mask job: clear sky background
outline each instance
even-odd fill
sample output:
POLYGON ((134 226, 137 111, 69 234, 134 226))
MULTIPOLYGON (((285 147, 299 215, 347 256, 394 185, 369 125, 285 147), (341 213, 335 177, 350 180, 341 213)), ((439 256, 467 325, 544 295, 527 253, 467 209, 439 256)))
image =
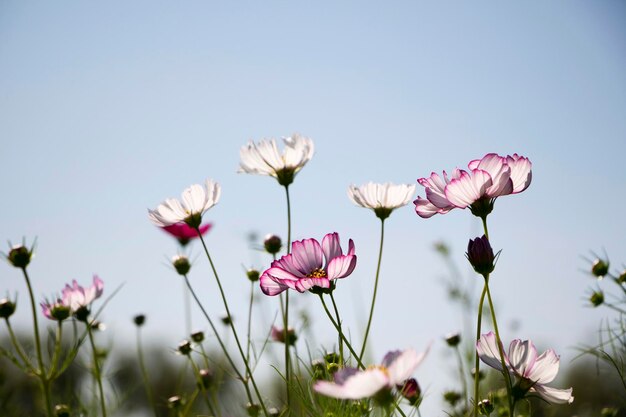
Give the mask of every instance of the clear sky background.
MULTIPOLYGON (((286 233, 284 192, 273 179, 237 173, 240 147, 250 140, 300 133, 315 140, 316 154, 292 185, 294 238, 321 237, 332 230, 356 242, 358 269, 336 291, 348 327, 359 341, 371 292, 378 247, 379 222, 370 211, 353 206, 346 196, 347 185, 370 181, 410 183, 433 172, 460 167, 489 152, 523 154, 533 161, 533 184, 524 193, 499 199, 489 221, 493 247, 504 250, 491 283, 505 339, 529 338, 562 354, 562 370, 576 353, 574 347, 593 336, 605 314, 588 308, 585 297, 596 283, 583 272, 589 266, 580 256, 605 249, 618 270, 626 259, 626 171, 626 3, 618 1, 567 1, 543 2, 284 2, 44 2, 2 1, 0 5, 0 164, 3 174, 0 237, 16 242, 38 238, 37 256, 30 268, 37 296, 51 296, 73 278, 86 285, 94 272, 104 279, 107 291, 124 284, 101 318, 108 324, 107 336, 116 349, 134 345, 132 315, 144 311, 148 316, 146 334, 171 347, 184 337, 181 281, 165 264, 178 246, 148 221, 146 210, 210 176, 223 186, 222 201, 205 216, 216 224, 207 241, 242 327, 249 289, 241 265, 267 268, 270 259, 249 249, 247 234, 286 233)), ((434 340, 433 351, 416 375, 427 390, 426 410, 439 410, 440 393, 451 385, 452 358, 446 357, 442 336, 461 327, 459 311, 448 303, 442 279, 447 269, 432 248, 434 241, 447 241, 469 281, 479 279, 469 271, 463 255, 468 239, 480 234, 480 223, 466 210, 424 220, 415 215, 411 203, 388 219, 379 300, 371 341, 377 361, 389 349, 424 346, 434 340)), ((197 260, 190 276, 214 316, 223 311, 208 266, 196 244, 190 254, 197 260)), ((20 296, 17 324, 29 323, 25 285, 17 269, 0 267, 0 290, 20 296)), ((313 295, 297 295, 299 305, 310 304, 320 342, 332 348, 334 335, 313 295)), ((266 318, 275 312, 275 300, 264 300, 266 318)), ((207 328, 198 314, 193 327, 207 328)))

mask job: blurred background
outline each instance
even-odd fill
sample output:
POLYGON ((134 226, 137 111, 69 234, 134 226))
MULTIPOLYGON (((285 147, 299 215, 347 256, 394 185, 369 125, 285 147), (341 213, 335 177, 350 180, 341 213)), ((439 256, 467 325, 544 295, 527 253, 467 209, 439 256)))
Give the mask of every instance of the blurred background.
MULTIPOLYGON (((451 170, 489 152, 525 154, 533 163, 533 183, 524 193, 498 199, 489 221, 491 244, 502 253, 491 284, 504 340, 532 339, 541 350, 552 347, 561 355, 561 377, 553 386, 565 387, 567 370, 578 366, 578 346, 594 343, 608 311, 593 309, 588 299, 598 284, 588 272, 592 259, 609 256, 612 271, 624 270, 626 258, 626 177, 623 159, 626 148, 626 3, 618 1, 486 2, 255 2, 28 2, 7 0, 0 3, 0 166, 3 172, 0 237, 13 243, 38 241, 30 271, 37 297, 52 297, 72 278, 87 286, 95 273, 105 281, 105 295, 122 286, 100 318, 108 327, 97 338, 114 352, 132 354, 135 348, 134 314, 146 313, 145 338, 163 356, 175 361, 174 348, 185 337, 182 283, 168 262, 178 251, 177 243, 149 222, 146 210, 209 176, 223 185, 222 200, 204 217, 215 224, 206 239, 234 311, 235 323, 244 329, 249 289, 244 268, 267 269, 271 259, 257 249, 266 233, 286 234, 284 192, 273 179, 237 173, 240 147, 250 140, 286 136, 298 132, 314 140, 317 153, 291 185, 294 239, 317 238, 334 231, 355 241, 358 266, 335 293, 351 336, 359 341, 365 325, 378 253, 379 222, 371 211, 356 207, 346 197, 347 186, 372 181, 410 184, 434 171, 451 170)), ((443 415, 441 393, 454 387, 454 361, 442 337, 462 329, 466 314, 449 299, 450 271, 434 243, 445 242, 464 286, 477 298, 481 283, 463 257, 468 240, 482 234, 481 223, 466 210, 421 220, 410 205, 394 212, 387 222, 377 311, 370 336, 371 362, 378 362, 389 349, 423 348, 433 341, 431 353, 415 374, 425 392, 423 415, 443 415)), ((316 337, 311 356, 335 346, 336 336, 313 294, 293 295, 295 311, 306 311, 316 337)), ((224 311, 208 265, 195 242, 186 253, 195 261, 189 277, 215 318, 224 311)), ((14 326, 27 331, 31 321, 24 282, 17 269, 0 266, 0 296, 19 296, 14 326)), ((277 300, 266 297, 255 305, 255 340, 261 344, 278 309, 277 300)), ((193 310, 193 329, 208 330, 197 308, 193 310)), ((275 370, 263 363, 257 373, 269 378, 275 370)))

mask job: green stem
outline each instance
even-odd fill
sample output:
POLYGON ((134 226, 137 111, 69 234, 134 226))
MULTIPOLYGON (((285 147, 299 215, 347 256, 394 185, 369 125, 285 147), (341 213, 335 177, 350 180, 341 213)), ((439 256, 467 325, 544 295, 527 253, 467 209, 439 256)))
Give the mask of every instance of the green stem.
POLYGON ((463 387, 463 392, 465 401, 465 405, 466 409, 469 409, 468 396, 468 387, 467 380, 464 368, 464 362, 458 344, 455 348, 456 355, 459 365, 459 372, 463 387))
POLYGON ((190 296, 189 292, 186 286, 184 284, 183 287, 183 291, 185 315, 185 321, 186 331, 187 335, 190 335, 192 331, 191 307, 190 296))
POLYGON ((48 416, 52 417, 53 413, 49 388, 49 383, 46 376, 45 367, 43 360, 39 330, 34 296, 31 283, 25 267, 22 269, 29 293, 32 315, 33 315, 34 335, 38 364, 38 369, 36 373, 40 379, 48 416))
MULTIPOLYGON (((341 326, 342 322, 340 318, 339 312, 332 291, 330 295, 330 296, 335 313, 336 319, 340 329, 341 329, 341 326)), ((339 339, 340 361, 342 368, 345 364, 344 360, 344 356, 343 341, 341 337, 339 339)))
MULTIPOLYGON (((283 327, 285 344, 284 348, 285 366, 285 376, 287 400, 287 409, 290 409, 290 386, 291 372, 290 347, 288 342, 289 338, 288 332, 289 320, 289 290, 285 294, 285 308, 283 312, 283 327)), ((285 189, 287 212, 287 254, 289 254, 291 249, 291 208, 289 188, 286 184, 285 189)))
POLYGON ((48 379, 51 381, 58 375, 55 375, 58 364, 59 357, 61 348, 62 336, 62 322, 58 320, 58 323, 55 340, 55 346, 53 355, 48 375, 48 379))
MULTIPOLYGON (((478 417, 479 389, 479 377, 480 361, 474 345, 475 357, 475 362, 474 385, 474 417, 478 417)), ((476 341, 480 340, 481 334, 482 314, 484 302, 485 297, 487 289, 486 285, 484 285, 480 298, 479 302, 478 311, 477 326, 476 341)))
POLYGON ((373 294, 370 310, 369 316, 364 337, 363 343, 359 357, 361 360, 365 352, 368 337, 372 321, 377 294, 377 290, 378 286, 381 263, 383 250, 384 236, 384 219, 381 219, 381 225, 380 244, 379 251, 378 260, 376 272, 374 289, 373 294))
POLYGON ((487 225, 487 217, 485 216, 483 217, 481 217, 482 222, 485 236, 487 239, 488 241, 489 239, 489 235, 487 225))
POLYGON ((32 372, 34 371, 34 367, 24 352, 21 346, 14 333, 8 317, 5 319, 11 340, 11 341, 18 354, 24 363, 24 365, 27 369, 27 371, 32 372))
POLYGON ((502 372, 504 376, 506 385, 509 405, 510 413, 511 416, 514 416, 514 403, 512 393, 512 384, 509 372, 505 362, 502 341, 500 337, 494 308, 488 284, 488 274, 485 278, 485 284, 487 291, 487 295, 490 309, 495 332, 496 336, 496 341, 498 345, 499 354, 502 367, 502 372))
POLYGON ((155 417, 158 417, 158 413, 152 392, 147 370, 145 364, 142 346, 141 339, 141 334, 140 327, 137 327, 137 349, 139 364, 147 397, 150 404, 154 411, 155 417))
POLYGON ((357 362, 360 369, 366 369, 359 357, 354 350, 350 343, 345 336, 342 331, 340 325, 336 322, 328 308, 326 304, 322 294, 319 294, 319 296, 325 311, 331 322, 335 328, 339 335, 341 339, 342 339, 357 362))
POLYGON ((252 384, 265 415, 269 417, 269 414, 259 391, 255 380, 239 339, 234 323, 222 285, 215 267, 205 242, 198 229, 197 231, 206 255, 208 259, 219 289, 222 300, 227 314, 230 319, 229 323, 235 339, 237 347, 246 368, 246 371, 252 384))
POLYGON ((251 339, 251 327, 252 311, 254 299, 254 291, 255 283, 251 281, 250 295, 248 311, 247 328, 247 339, 246 354, 246 358, 249 362, 250 359, 251 339))
POLYGON ((213 416, 217 415, 213 406, 210 401, 208 393, 205 388, 202 380, 200 374, 199 370, 197 366, 191 357, 192 356, 187 356, 192 366, 195 377, 200 389, 204 395, 203 396, 206 404, 209 411, 213 416))
POLYGON ((100 404, 102 413, 102 417, 106 417, 106 411, 105 400, 102 383, 99 363, 98 362, 98 357, 96 348, 93 336, 93 332, 91 327, 91 323, 85 322, 87 329, 90 342, 93 354, 94 367, 94 371, 98 387, 100 399, 100 404))

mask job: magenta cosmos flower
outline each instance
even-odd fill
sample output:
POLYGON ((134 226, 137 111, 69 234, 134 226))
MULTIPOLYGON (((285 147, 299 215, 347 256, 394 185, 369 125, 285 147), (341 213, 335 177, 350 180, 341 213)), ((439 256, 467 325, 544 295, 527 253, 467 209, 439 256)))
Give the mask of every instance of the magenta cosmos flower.
MULTIPOLYGON (((505 364, 510 374, 518 379, 515 386, 522 396, 529 392, 536 394, 548 402, 554 404, 572 403, 574 399, 572 395, 572 388, 566 389, 558 389, 545 386, 545 384, 552 382, 558 373, 559 367, 559 357, 551 348, 538 356, 537 351, 531 340, 522 341, 517 338, 510 343, 508 354, 504 354, 505 364)), ((502 371, 502 366, 496 336, 492 331, 481 336, 476 345, 476 350, 481 360, 492 368, 502 371)))
POLYGON ((260 279, 260 285, 263 292, 267 295, 277 295, 288 289, 294 289, 302 293, 314 287, 330 288, 332 280, 343 278, 351 274, 355 268, 357 259, 353 241, 349 239, 348 253, 343 256, 338 233, 328 233, 323 239, 321 244, 316 240, 311 238, 293 242, 291 253, 271 263, 271 267, 264 272, 260 279))
POLYGON ((433 172, 430 177, 418 179, 418 183, 425 187, 426 198, 419 197, 414 201, 416 213, 421 217, 428 218, 436 214, 444 214, 455 208, 465 208, 470 207, 472 213, 480 217, 485 216, 491 212, 495 199, 500 196, 519 193, 525 190, 530 185, 532 177, 532 165, 528 158, 514 154, 510 156, 503 157, 491 152, 480 159, 470 161, 468 165, 469 171, 455 169, 450 178, 444 170, 442 177, 433 172))
POLYGON ((193 228, 185 223, 176 223, 171 225, 161 227, 161 229, 178 240, 182 247, 186 245, 193 239, 199 237, 198 231, 203 237, 213 226, 212 222, 200 225, 198 229, 193 228))
POLYGON ((369 367, 364 370, 348 367, 341 369, 334 374, 334 382, 324 381, 319 381, 314 384, 313 389, 323 395, 335 398, 356 400, 371 397, 385 391, 389 392, 398 385, 403 386, 406 380, 411 377, 417 367, 423 360, 427 352, 417 353, 413 348, 402 351, 393 351, 386 354, 381 365, 369 367))

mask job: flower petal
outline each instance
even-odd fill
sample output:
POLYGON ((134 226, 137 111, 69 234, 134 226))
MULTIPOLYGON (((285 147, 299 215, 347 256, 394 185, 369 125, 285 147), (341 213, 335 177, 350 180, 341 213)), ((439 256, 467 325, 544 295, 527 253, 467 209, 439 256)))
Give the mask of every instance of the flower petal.
POLYGON ((536 358, 534 365, 528 372, 528 380, 542 384, 552 382, 558 373, 559 367, 559 357, 551 348, 536 358))
POLYGON ((293 264, 303 275, 307 275, 316 269, 321 268, 323 264, 323 254, 321 246, 317 240, 311 238, 293 242, 291 255, 293 264))
POLYGON ((333 259, 339 256, 343 255, 338 234, 336 232, 325 235, 322 241, 322 248, 324 256, 326 260, 326 265, 333 259))
POLYGON ((380 368, 372 368, 360 372, 354 373, 345 379, 342 384, 338 384, 325 381, 319 381, 314 384, 313 389, 320 394, 339 399, 352 399, 356 400, 372 396, 385 387, 389 386, 389 380, 385 373, 380 368))
POLYGON ((460 178, 452 179, 445 189, 445 195, 449 202, 455 206, 461 208, 465 208, 469 206, 485 195, 487 190, 493 183, 489 174, 485 171, 478 169, 471 171, 471 175, 465 171, 461 171, 460 178))
POLYGON ((532 341, 528 340, 522 341, 518 339, 514 339, 510 344, 508 353, 509 363, 519 375, 525 378, 531 379, 529 374, 534 365, 537 358, 537 351, 532 341))
MULTIPOLYGON (((489 366, 497 370, 502 371, 502 366, 496 336, 493 332, 491 332, 482 335, 480 339, 476 343, 476 351, 482 361, 489 366)), ((505 364, 508 364, 508 360, 505 354, 505 364)))
POLYGON ((535 392, 542 398, 552 404, 570 404, 574 401, 574 397, 572 395, 572 388, 564 389, 559 389, 545 386, 541 384, 537 384, 530 389, 531 392, 535 392))
POLYGON ((352 273, 356 266, 357 259, 356 255, 346 255, 337 257, 332 260, 327 267, 327 273, 328 279, 338 279, 346 277, 352 273))
POLYGON ((288 286, 276 281, 270 276, 264 273, 260 278, 260 286, 263 293, 267 295, 272 296, 279 294, 288 289, 288 286))
POLYGON ((389 352, 384 358, 382 363, 387 369, 389 374, 390 384, 394 385, 403 383, 407 379, 411 377, 417 367, 423 360, 428 352, 429 348, 424 352, 418 353, 413 349, 409 349, 402 351, 389 352))

